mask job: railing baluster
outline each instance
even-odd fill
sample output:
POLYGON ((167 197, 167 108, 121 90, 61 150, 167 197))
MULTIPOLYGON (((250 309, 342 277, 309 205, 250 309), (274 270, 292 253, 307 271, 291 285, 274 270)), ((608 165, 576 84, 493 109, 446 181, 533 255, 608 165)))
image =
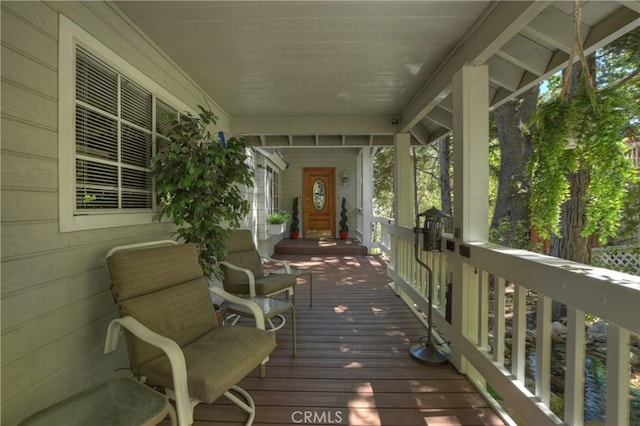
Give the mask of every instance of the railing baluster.
POLYGON ((446 307, 446 296, 448 280, 448 270, 447 255, 443 254, 440 255, 441 269, 440 285, 439 300, 439 306, 444 314, 446 307))
POLYGON ((526 338, 526 288, 515 283, 514 304, 514 311, 512 341, 512 373, 518 381, 525 383, 525 360, 526 352, 525 348, 526 338))
MULTIPOLYGON (((630 276, 518 250, 487 244, 470 242, 462 244, 466 252, 447 249, 442 253, 428 255, 420 250, 419 254, 433 268, 434 305, 440 307, 439 312, 444 314, 447 301, 446 284, 455 283, 452 324, 441 323, 452 342, 451 361, 463 374, 480 374, 480 382, 488 382, 522 418, 523 424, 584 424, 583 412, 585 361, 585 310, 609 322, 607 366, 608 379, 606 425, 629 424, 629 333, 640 333, 640 311, 636 308, 640 280, 630 276), (564 420, 550 412, 551 318, 553 299, 572 304, 568 309, 564 420), (537 295, 535 397, 523 387, 526 379, 527 291, 534 291, 537 295), (504 366, 506 347, 506 285, 508 281, 517 282, 513 296, 514 314, 510 372, 497 366, 504 366), (495 279, 493 293, 493 363, 486 359, 488 304, 489 277, 495 279)), ((395 288, 424 309, 427 293, 427 273, 415 260, 413 229, 390 224, 387 231, 391 244, 389 274, 396 283, 395 288)), ((436 312, 435 320, 442 320, 436 312)))
POLYGON ((630 418, 629 406, 630 402, 629 395, 629 351, 630 333, 628 329, 621 328, 615 325, 610 323, 608 327, 607 346, 607 379, 606 402, 606 426, 613 426, 629 424, 630 418))
POLYGON ((550 400, 550 385, 551 363, 551 321, 552 299, 539 293, 538 295, 536 318, 536 376, 535 380, 536 388, 536 394, 545 405, 549 406, 550 400))
POLYGON ((494 283, 494 344, 494 358, 500 365, 504 365, 505 349, 505 283, 505 279, 497 276, 497 280, 494 283))
POLYGON ((585 312, 567 305, 567 326, 566 355, 565 400, 565 422, 573 426, 583 426, 584 377, 585 367, 585 312))
POLYGON ((480 272, 479 304, 478 315, 478 321, 479 325, 478 330, 478 345, 485 350, 488 346, 488 328, 489 306, 488 304, 489 292, 488 272, 484 270, 480 272))

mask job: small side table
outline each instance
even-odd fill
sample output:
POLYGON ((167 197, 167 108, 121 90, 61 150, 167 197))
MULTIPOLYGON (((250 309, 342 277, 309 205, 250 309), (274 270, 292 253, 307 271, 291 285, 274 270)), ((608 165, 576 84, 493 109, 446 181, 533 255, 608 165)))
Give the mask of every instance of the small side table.
POLYGON ((132 379, 126 378, 113 379, 67 398, 32 415, 21 422, 19 426, 47 426, 54 425, 77 426, 114 426, 156 425, 169 415, 172 426, 176 426, 177 422, 176 413, 166 396, 132 379))
MULTIPOLYGON (((275 332, 284 326, 285 320, 283 313, 289 310, 292 312, 292 327, 293 349, 293 356, 296 356, 296 325, 295 308, 293 304, 289 301, 271 297, 259 296, 246 299, 256 303, 262 311, 265 319, 273 326, 267 330, 275 332), (275 327, 270 320, 277 316, 282 322, 275 327)), ((227 303, 225 309, 227 314, 233 314, 244 317, 253 318, 253 314, 246 306, 233 303, 227 303)), ((236 324, 237 318, 232 324, 236 324)))
MULTIPOLYGON (((291 275, 295 275, 296 277, 300 277, 308 275, 309 283, 310 287, 309 294, 309 306, 312 307, 312 302, 313 292, 312 288, 313 286, 312 279, 312 275, 311 271, 307 269, 303 269, 292 267, 290 267, 291 275)), ((278 274, 283 274, 287 273, 285 268, 282 268, 271 271, 271 273, 278 274)))

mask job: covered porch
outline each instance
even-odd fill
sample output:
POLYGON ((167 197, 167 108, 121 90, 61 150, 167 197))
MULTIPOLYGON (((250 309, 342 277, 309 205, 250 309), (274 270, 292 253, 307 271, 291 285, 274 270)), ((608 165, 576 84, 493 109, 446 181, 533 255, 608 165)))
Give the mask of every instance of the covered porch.
MULTIPOLYGON (((254 397, 257 408, 255 424, 291 425, 296 424, 408 425, 501 425, 505 423, 467 378, 451 366, 426 366, 410 358, 409 347, 426 333, 424 324, 394 291, 387 273, 387 264, 382 256, 325 255, 290 255, 278 257, 292 262, 293 266, 313 273, 313 308, 307 302, 310 290, 308 280, 300 279, 296 290, 297 330, 297 357, 292 357, 290 322, 277 332, 278 347, 270 357, 265 378, 260 378, 257 370, 239 384, 254 397)), ((197 405, 194 415, 195 423, 205 425, 243 425, 244 415, 224 397, 211 406, 197 405)))
MULTIPOLYGON (((221 130, 249 137, 255 149, 273 157, 283 153, 290 165, 282 166, 281 209, 301 192, 301 168, 335 166, 338 177, 346 169, 352 179, 339 187, 335 197, 350 196, 352 233, 368 247, 385 252, 388 265, 367 257, 291 258, 314 271, 314 307, 305 306, 305 284, 300 285, 298 359, 291 359, 287 333, 279 333, 279 346, 263 381, 252 375, 243 383, 259 404, 257 423, 296 424, 298 411, 348 423, 413 424, 489 424, 500 421, 479 391, 492 389, 525 424, 584 424, 585 314, 597 316, 608 322, 606 356, 606 425, 629 424, 630 334, 640 334, 640 278, 488 243, 488 112, 567 66, 573 39, 570 1, 356 2, 40 2, 2 1, 2 424, 14 424, 37 410, 108 379, 128 365, 126 351, 103 355, 106 325, 117 316, 104 259, 109 248, 119 245, 168 238, 170 224, 153 220, 154 208, 76 209, 74 59, 77 43, 117 74, 153 93, 153 114, 163 101, 190 111, 205 103, 219 116, 221 130), (442 254, 423 255, 435 271, 434 322, 451 343, 451 366, 426 368, 409 359, 407 348, 425 329, 409 307, 427 311, 425 275, 414 260, 412 146, 432 143, 454 131, 454 234, 443 242, 442 254), (553 300, 567 304, 565 405, 561 417, 550 412, 551 306, 553 300), (374 149, 391 145, 396 152, 394 221, 373 216, 371 182, 374 149), (527 296, 537 294, 536 378, 527 380, 527 296), (505 330, 506 282, 514 283, 512 329, 505 330), (452 284, 452 322, 445 321, 446 285, 452 284), (381 241, 371 241, 371 226, 380 226, 381 241)), ((638 1, 583 1, 582 37, 587 55, 640 25, 638 1)), ((196 420, 228 423, 241 420, 222 402, 196 408, 196 420)), ((260 232, 265 212, 252 211, 244 226, 260 232)), ((115 163, 99 156, 94 163, 115 163)))

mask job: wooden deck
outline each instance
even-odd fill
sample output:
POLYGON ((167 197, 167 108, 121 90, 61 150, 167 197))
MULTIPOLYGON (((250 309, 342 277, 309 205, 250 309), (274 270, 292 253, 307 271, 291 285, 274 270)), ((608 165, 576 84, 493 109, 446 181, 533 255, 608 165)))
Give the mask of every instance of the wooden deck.
MULTIPOLYGON (((306 280, 299 279, 296 299, 298 334, 297 358, 292 358, 291 321, 277 334, 278 344, 267 366, 267 377, 260 378, 257 370, 239 384, 253 396, 258 408, 254 425, 327 424, 360 425, 480 425, 504 424, 473 386, 450 365, 439 367, 425 366, 411 359, 408 349, 426 330, 388 285, 384 262, 374 256, 341 257, 337 256, 279 256, 292 261, 292 265, 313 271, 314 306, 309 308, 309 286, 306 280)), ((194 418, 197 425, 227 425, 242 424, 245 414, 224 397, 213 405, 197 405, 194 418)))

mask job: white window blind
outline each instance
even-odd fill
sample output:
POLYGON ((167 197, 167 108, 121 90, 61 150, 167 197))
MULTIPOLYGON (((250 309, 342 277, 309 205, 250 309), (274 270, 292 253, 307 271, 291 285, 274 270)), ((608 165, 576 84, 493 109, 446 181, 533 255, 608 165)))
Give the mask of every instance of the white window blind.
POLYGON ((84 213, 118 211, 150 210, 154 208, 153 183, 150 168, 150 160, 155 151, 155 145, 167 142, 162 136, 168 127, 167 113, 175 113, 174 109, 158 99, 150 92, 94 57, 81 47, 76 47, 75 112, 75 141, 76 147, 75 170, 75 211, 84 213))

